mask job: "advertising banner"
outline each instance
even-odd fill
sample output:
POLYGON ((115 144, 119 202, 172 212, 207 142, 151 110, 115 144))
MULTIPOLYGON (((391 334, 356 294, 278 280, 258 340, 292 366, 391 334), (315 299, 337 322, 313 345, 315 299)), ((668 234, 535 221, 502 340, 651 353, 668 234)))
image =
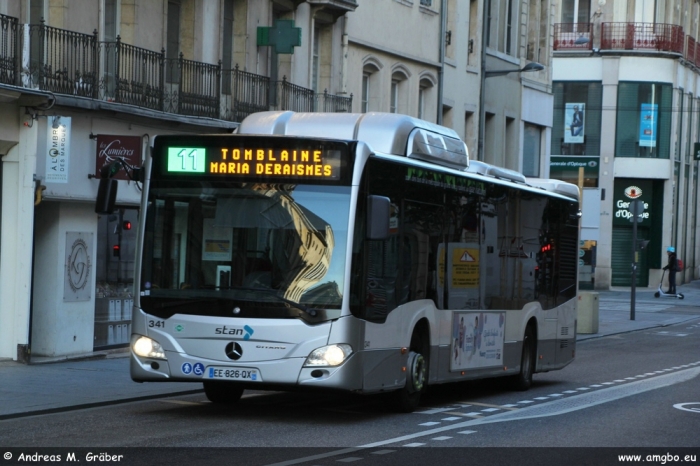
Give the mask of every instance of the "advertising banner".
POLYGON ((564 142, 567 143, 580 144, 584 143, 584 115, 585 103, 567 103, 565 107, 565 121, 564 142))
POLYGON ((45 181, 49 183, 68 183, 70 151, 71 118, 63 116, 47 116, 48 126, 45 181))
POLYGON ((494 366, 499 366, 503 364, 503 356, 505 313, 501 312, 486 313, 464 312, 454 312, 452 327, 452 345, 450 355, 450 371, 456 371, 465 369, 480 368, 494 366))
POLYGON ((641 109, 639 133, 639 146, 644 147, 656 147, 656 141, 658 117, 658 104, 641 104, 641 109))

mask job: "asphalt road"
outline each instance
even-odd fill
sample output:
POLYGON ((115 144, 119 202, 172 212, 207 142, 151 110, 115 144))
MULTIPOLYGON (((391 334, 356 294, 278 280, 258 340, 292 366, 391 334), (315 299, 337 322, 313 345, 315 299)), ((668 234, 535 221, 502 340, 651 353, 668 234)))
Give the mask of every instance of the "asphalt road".
POLYGON ((582 454, 584 458, 604 453, 609 456, 595 464, 619 463, 616 453, 668 449, 700 451, 700 319, 687 323, 577 342, 577 359, 564 370, 536 375, 532 389, 526 392, 511 392, 497 379, 433 387, 419 410, 410 414, 395 414, 389 409, 386 397, 296 393, 247 393, 236 406, 219 406, 208 402, 202 393, 0 421, 0 445, 12 448, 13 459, 1 464, 13 464, 21 451, 46 451, 66 455, 66 448, 75 449, 84 457, 86 451, 127 452, 123 464, 175 464, 181 461, 199 465, 214 459, 211 455, 222 455, 234 464, 336 464, 350 462, 360 464, 419 464, 429 450, 431 464, 442 456, 501 458, 498 464, 510 464, 511 458, 519 464, 549 464, 552 455, 582 454), (536 448, 534 453, 523 456, 520 448, 536 448), (133 450, 132 447, 161 447, 154 450, 133 450), (568 447, 555 451, 548 447, 568 447), (477 451, 469 447, 485 447, 477 451))

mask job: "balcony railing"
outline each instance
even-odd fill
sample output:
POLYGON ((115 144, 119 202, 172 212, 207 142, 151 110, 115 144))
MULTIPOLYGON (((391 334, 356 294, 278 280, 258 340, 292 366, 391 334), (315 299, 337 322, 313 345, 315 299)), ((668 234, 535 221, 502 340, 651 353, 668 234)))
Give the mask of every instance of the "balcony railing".
POLYGON ((98 42, 96 31, 89 35, 46 26, 44 22, 26 26, 24 53, 22 57, 22 80, 17 78, 20 29, 17 19, 0 15, 0 83, 19 85, 66 95, 72 95, 132 105, 175 114, 240 121, 251 113, 273 109, 313 112, 347 112, 351 110, 352 97, 336 96, 326 93, 321 94, 283 80, 272 84, 269 77, 254 74, 239 69, 223 70, 220 62, 216 65, 184 59, 182 52, 177 58, 167 58, 164 50, 156 52, 123 43, 119 37, 113 42, 98 42))
MULTIPOLYGON (((615 50, 622 51, 626 50, 668 52, 684 55, 687 54, 688 45, 682 27, 678 25, 650 23, 600 23, 600 50, 615 50)), ((594 23, 560 23, 554 25, 554 40, 553 47, 554 51, 573 50, 591 50, 599 37, 594 37, 594 23)))
POLYGON ((684 58, 690 63, 691 63, 697 67, 700 67, 700 45, 692 36, 688 35, 686 37, 686 45, 685 49, 684 58))
POLYGON ((643 23, 601 23, 601 50, 651 50, 683 54, 684 34, 681 26, 669 24, 643 23))
POLYGON ((9 84, 13 85, 17 83, 19 64, 19 43, 18 39, 19 27, 19 23, 17 18, 4 15, 0 15, 0 83, 9 84))
POLYGON ((222 102, 223 106, 222 111, 223 119, 231 121, 241 121, 249 115, 256 112, 265 111, 270 109, 269 99, 270 87, 270 81, 269 77, 263 76, 240 70, 237 64, 233 70, 222 70, 222 102))
POLYGON ((593 32, 593 24, 589 23, 560 23, 554 25, 554 35, 553 50, 591 50, 594 39, 593 32))

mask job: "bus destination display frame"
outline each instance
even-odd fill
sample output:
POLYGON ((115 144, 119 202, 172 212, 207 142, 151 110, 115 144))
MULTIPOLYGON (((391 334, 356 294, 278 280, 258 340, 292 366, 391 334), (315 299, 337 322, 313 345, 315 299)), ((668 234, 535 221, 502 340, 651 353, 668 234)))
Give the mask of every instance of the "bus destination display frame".
POLYGON ((353 149, 348 141, 343 141, 307 138, 293 140, 272 136, 213 135, 209 136, 158 136, 154 143, 154 173, 158 179, 185 178, 192 178, 222 181, 230 180, 241 181, 269 181, 341 184, 349 177, 349 159, 353 149))

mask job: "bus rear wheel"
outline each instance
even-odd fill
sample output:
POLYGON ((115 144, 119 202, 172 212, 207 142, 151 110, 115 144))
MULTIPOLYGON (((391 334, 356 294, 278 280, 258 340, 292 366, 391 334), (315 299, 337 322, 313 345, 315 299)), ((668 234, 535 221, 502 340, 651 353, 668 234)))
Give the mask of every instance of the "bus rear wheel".
POLYGON ((534 333, 530 327, 528 327, 525 333, 523 343, 520 370, 519 374, 513 376, 511 380, 513 389, 520 391, 526 391, 531 387, 535 365, 535 342, 534 333))
POLYGON ((237 402, 242 396, 244 389, 241 387, 231 383, 223 382, 205 381, 203 383, 205 395, 211 402, 219 404, 232 404, 237 402))

